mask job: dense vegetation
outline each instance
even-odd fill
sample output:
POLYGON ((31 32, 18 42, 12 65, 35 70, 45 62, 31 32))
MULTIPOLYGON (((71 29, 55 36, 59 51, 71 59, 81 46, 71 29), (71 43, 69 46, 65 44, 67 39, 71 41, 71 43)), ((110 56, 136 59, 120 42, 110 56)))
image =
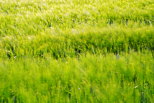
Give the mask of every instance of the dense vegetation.
POLYGON ((75 103, 77 102, 82 103, 94 103, 101 102, 110 103, 114 102, 121 103, 125 102, 130 103, 152 103, 154 100, 153 95, 154 87, 153 89, 154 79, 154 65, 153 61, 154 61, 152 54, 148 52, 144 52, 144 54, 131 52, 131 54, 122 54, 119 56, 115 56, 114 54, 100 55, 94 55, 88 54, 79 58, 79 59, 75 58, 71 58, 55 60, 49 57, 45 59, 35 58, 29 58, 8 60, 1 60, 0 68, 0 102, 13 102, 24 103, 22 102, 31 103, 64 103, 68 102, 75 103))
POLYGON ((154 0, 0 0, 0 103, 70 103, 120 103, 150 103, 154 102, 154 32, 154 0))

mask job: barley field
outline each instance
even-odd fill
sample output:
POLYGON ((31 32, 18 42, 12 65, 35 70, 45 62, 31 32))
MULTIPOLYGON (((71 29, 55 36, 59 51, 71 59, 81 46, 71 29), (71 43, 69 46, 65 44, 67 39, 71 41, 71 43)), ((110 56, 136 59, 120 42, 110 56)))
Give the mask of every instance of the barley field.
POLYGON ((0 103, 154 103, 154 25, 154 0, 0 0, 0 103))

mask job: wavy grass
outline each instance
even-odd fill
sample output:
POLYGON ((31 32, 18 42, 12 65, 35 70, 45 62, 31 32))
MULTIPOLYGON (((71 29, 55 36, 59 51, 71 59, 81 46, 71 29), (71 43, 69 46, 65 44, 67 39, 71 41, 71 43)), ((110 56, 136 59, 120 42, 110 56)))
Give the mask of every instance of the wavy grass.
POLYGON ((119 102, 133 103, 140 102, 152 103, 153 99, 154 81, 154 58, 150 52, 140 53, 131 52, 130 54, 123 54, 115 56, 114 54, 107 54, 106 56, 98 55, 92 55, 88 54, 77 59, 73 58, 62 59, 56 60, 49 57, 45 59, 35 58, 24 58, 8 60, 9 59, 1 60, 0 67, 0 80, 1 84, 0 89, 0 102, 5 103, 3 102, 26 103, 47 103, 51 102, 60 103, 73 103, 77 102, 82 103, 87 103, 91 102, 95 103, 100 102, 104 102, 108 103, 119 102))
POLYGON ((153 0, 0 0, 0 103, 153 103, 154 91, 154 26, 153 28, 154 20, 154 4, 153 0))
POLYGON ((92 0, 94 1, 87 0, 83 0, 82 2, 78 0, 64 0, 52 1, 46 0, 42 1, 30 0, 23 1, 23 0, 14 1, 10 1, 6 2, 7 0, 2 1, 4 2, 0 2, 0 13, 1 11, 0 18, 0 36, 11 35, 36 35, 45 30, 52 27, 57 28, 74 28, 80 25, 85 24, 92 26, 100 26, 102 27, 115 24, 116 25, 120 24, 124 25, 128 25, 132 23, 142 25, 150 25, 152 26, 154 22, 154 10, 153 6, 154 2, 151 0, 136 0, 138 1, 131 0, 125 1, 117 0, 116 2, 113 0, 92 0))
MULTIPOLYGON (((100 54, 113 53, 118 54, 122 52, 127 52, 128 54, 130 50, 139 51, 148 50, 152 52, 153 52, 154 48, 153 43, 154 45, 154 35, 153 37, 154 32, 153 27, 144 28, 128 29, 118 27, 112 28, 91 28, 73 29, 65 30, 65 32, 61 31, 57 34, 56 35, 50 34, 51 32, 44 33, 40 35, 34 36, 13 36, 3 37, 1 40, 1 57, 6 57, 10 58, 15 57, 21 57, 25 56, 42 57, 51 56, 56 59, 61 58, 70 57, 74 57, 78 56, 87 52, 94 54, 100 54)), ((55 31, 52 32, 56 32, 56 29, 55 31)))

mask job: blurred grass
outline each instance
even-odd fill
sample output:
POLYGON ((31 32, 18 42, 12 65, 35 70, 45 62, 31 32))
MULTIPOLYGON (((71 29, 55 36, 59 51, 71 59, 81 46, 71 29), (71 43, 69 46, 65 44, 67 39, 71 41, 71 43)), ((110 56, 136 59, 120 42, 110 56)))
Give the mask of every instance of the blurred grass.
POLYGON ((69 58, 56 60, 49 57, 45 59, 35 58, 17 58, 9 60, 10 59, 1 60, 0 65, 0 84, 1 82, 0 91, 0 102, 4 102, 31 103, 47 103, 51 102, 60 103, 72 103, 77 102, 82 103, 86 103, 93 102, 91 103, 104 102, 109 103, 118 102, 133 103, 140 102, 151 103, 153 102, 154 80, 154 59, 151 53, 147 51, 148 52, 140 53, 132 52, 128 54, 115 55, 109 53, 106 55, 92 55, 88 54, 85 56, 83 55, 79 58, 69 58))
POLYGON ((6 57, 10 58, 15 56, 19 57, 24 56, 42 56, 47 55, 55 57, 53 58, 69 57, 67 56, 74 57, 79 54, 82 53, 90 52, 94 54, 98 53, 102 53, 113 52, 111 53, 129 52, 129 50, 140 51, 144 50, 144 49, 152 51, 154 50, 153 43, 154 45, 154 29, 153 25, 154 21, 154 10, 153 6, 154 2, 151 0, 129 0, 125 1, 121 0, 113 1, 115 0, 81 0, 83 1, 75 0, 36 0, 14 0, 12 1, 8 0, 0 1, 0 57, 6 57))
POLYGON ((57 58, 74 57, 81 55, 79 54, 84 54, 87 52, 94 54, 100 54, 113 53, 118 54, 122 52, 127 52, 128 54, 130 50, 139 51, 149 50, 149 51, 153 52, 154 48, 154 31, 153 27, 147 27, 137 28, 132 30, 131 28, 111 27, 101 28, 89 27, 85 27, 85 29, 83 25, 83 28, 71 29, 66 29, 62 31, 58 30, 53 30, 56 34, 53 35, 52 32, 46 31, 46 33, 43 32, 43 33, 39 35, 23 36, 8 36, 1 38, 1 43, 0 41, 1 47, 1 57, 12 58, 16 56, 17 57, 29 56, 38 57, 42 57, 51 56, 54 58, 59 59, 57 58))
POLYGON ((154 26, 153 28, 154 20, 154 0, 0 0, 0 103, 153 103, 154 91, 154 26))
POLYGON ((60 29, 71 28, 75 28, 81 25, 85 24, 90 26, 105 27, 108 25, 125 25, 128 27, 134 27, 134 25, 139 26, 152 26, 154 22, 154 7, 153 9, 154 2, 151 0, 126 0, 128 1, 119 0, 113 1, 115 0, 81 0, 83 1, 75 0, 56 0, 52 1, 48 0, 25 0, 27 1, 19 0, 4 0, 0 2, 0 36, 13 35, 39 35, 41 31, 42 32, 51 27, 60 29))

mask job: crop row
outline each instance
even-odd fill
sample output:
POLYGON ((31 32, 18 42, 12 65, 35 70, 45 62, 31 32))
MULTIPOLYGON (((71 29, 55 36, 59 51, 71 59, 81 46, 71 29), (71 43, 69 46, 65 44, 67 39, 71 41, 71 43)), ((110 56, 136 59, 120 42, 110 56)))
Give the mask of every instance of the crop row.
POLYGON ((47 56, 52 56, 55 58, 71 57, 80 55, 80 54, 88 52, 94 54, 103 53, 107 53, 111 52, 117 54, 121 53, 122 52, 128 52, 132 50, 137 51, 148 50, 153 51, 154 49, 154 32, 153 27, 149 27, 147 28, 139 28, 133 29, 123 28, 109 28, 105 29, 101 28, 93 28, 74 30, 74 29, 70 31, 60 32, 56 35, 52 35, 47 33, 39 35, 33 36, 9 36, 5 37, 0 40, 0 46, 1 54, 0 56, 9 57, 9 58, 13 57, 28 56, 38 56, 42 57, 47 56))
POLYGON ((69 58, 66 60, 57 60, 49 58, 48 59, 24 58, 17 59, 11 60, 0 59, 0 84, 1 82, 0 89, 0 102, 2 103, 6 102, 15 103, 47 103, 51 102, 56 103, 72 103, 76 102, 81 103, 103 103, 101 102, 110 103, 120 102, 131 103, 137 103, 141 102, 152 103, 154 100, 153 96, 154 88, 154 58, 150 52, 142 53, 136 52, 132 52, 129 54, 124 54, 117 56, 109 53, 105 56, 99 55, 91 55, 83 56, 79 59, 75 58, 69 58))
MULTIPOLYGON (((81 25, 85 24, 91 26, 99 26, 104 27, 108 25, 118 25, 118 24, 130 27, 132 27, 132 22, 135 26, 136 24, 144 26, 151 25, 151 27, 154 23, 154 11, 153 4, 152 0, 141 0, 135 1, 131 0, 127 1, 123 1, 119 0, 115 2, 112 0, 108 1, 100 0, 96 1, 94 0, 92 1, 97 3, 88 4, 83 1, 83 5, 79 5, 78 3, 69 3, 68 4, 69 0, 66 0, 66 3, 59 4, 53 3, 47 0, 41 2, 41 1, 30 0, 23 2, 22 0, 19 2, 0 2, 0 36, 11 35, 36 35, 52 27, 57 28, 74 28, 81 25)), ((63 0, 58 1, 62 3, 63 0)), ((86 1, 90 3, 90 0, 86 1)), ((73 0, 75 1, 73 2, 77 1, 79 0, 73 0)))

